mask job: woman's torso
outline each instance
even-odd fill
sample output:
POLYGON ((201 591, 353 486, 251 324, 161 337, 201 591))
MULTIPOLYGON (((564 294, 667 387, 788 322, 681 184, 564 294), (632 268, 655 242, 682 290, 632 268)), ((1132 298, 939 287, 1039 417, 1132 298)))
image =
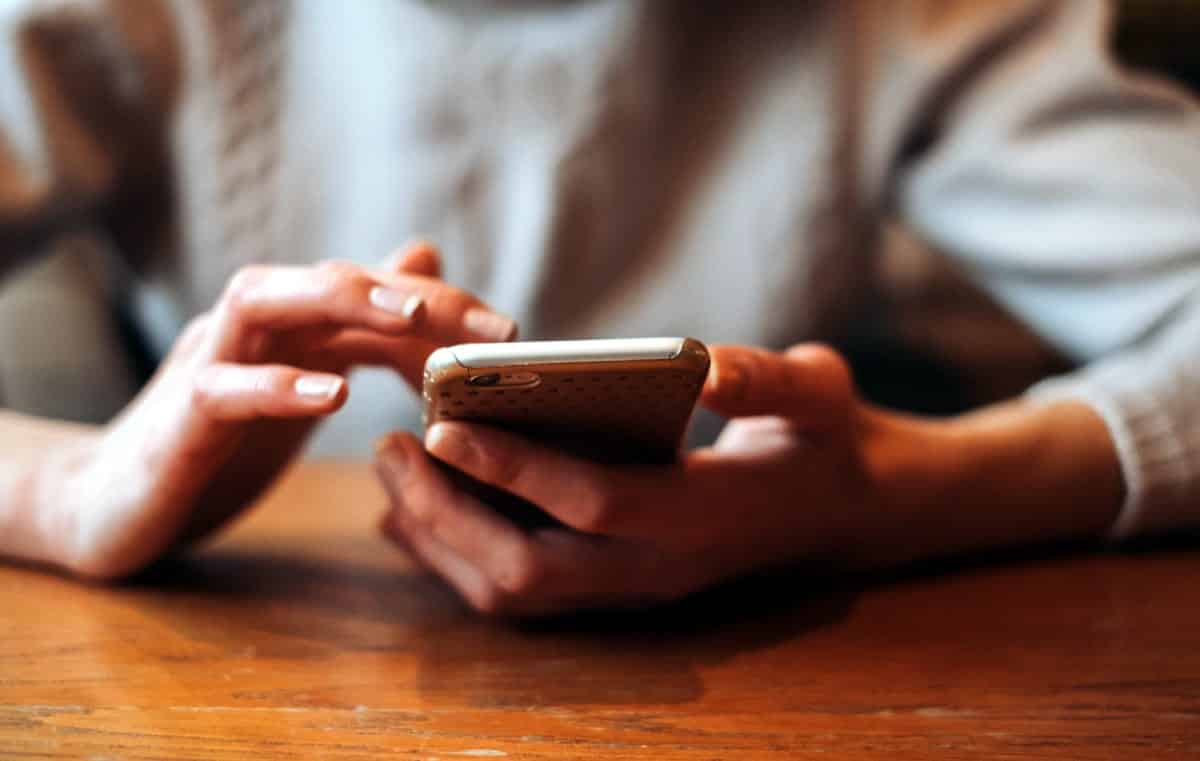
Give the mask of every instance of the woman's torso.
MULTIPOLYGON (((849 209, 843 97, 837 4, 751 3, 727 6, 673 2, 462 3, 365 0, 340 5, 312 0, 213 27, 241 42, 220 49, 239 63, 193 53, 194 68, 226 77, 223 91, 198 80, 174 128, 182 193, 178 251, 162 265, 147 273, 138 303, 149 332, 164 344, 183 319, 213 302, 230 273, 251 260, 305 263, 336 257, 371 265, 407 238, 424 237, 443 247, 446 278, 517 318, 526 338, 689 334, 711 341, 776 345, 827 331, 851 302, 850 280, 860 268, 849 209), (237 99, 237 91, 256 88, 280 97, 237 99)), ((349 404, 317 436, 317 452, 366 452, 377 435, 417 420, 415 399, 391 373, 370 370, 355 377, 349 404)))

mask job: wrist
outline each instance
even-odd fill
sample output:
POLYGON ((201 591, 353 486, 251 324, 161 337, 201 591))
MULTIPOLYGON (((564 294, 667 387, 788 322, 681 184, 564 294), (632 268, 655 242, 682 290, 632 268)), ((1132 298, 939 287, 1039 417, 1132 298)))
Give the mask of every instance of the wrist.
POLYGON ((98 433, 92 428, 23 418, 3 412, 0 416, 0 555, 35 563, 73 569, 78 556, 74 514, 78 509, 77 500, 71 495, 78 492, 79 475, 93 459, 98 433))
POLYGON ((945 420, 920 419, 874 410, 865 413, 864 456, 873 487, 877 526, 863 553, 868 564, 891 564, 970 551, 1057 541, 1099 539, 1107 533, 1124 500, 1124 485, 1116 449, 1101 418, 1090 407, 1074 401, 1042 405, 1013 402, 945 420))
POLYGON ((944 421, 914 417, 873 408, 865 408, 859 419, 863 466, 867 475, 869 501, 851 555, 854 568, 869 568, 904 564, 932 554, 949 540, 944 535, 946 527, 941 514, 952 499, 950 493, 957 468, 953 462, 952 449, 947 446, 948 429, 944 421))

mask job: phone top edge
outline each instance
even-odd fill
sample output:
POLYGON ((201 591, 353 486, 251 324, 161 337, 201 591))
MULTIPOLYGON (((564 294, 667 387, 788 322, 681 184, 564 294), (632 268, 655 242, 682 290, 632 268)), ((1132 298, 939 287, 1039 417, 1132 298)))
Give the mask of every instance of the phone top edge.
POLYGON ((584 362, 621 362, 651 360, 670 360, 679 357, 691 339, 680 337, 658 337, 654 338, 603 339, 465 344, 448 347, 458 365, 468 369, 516 366, 531 364, 550 364, 584 362))

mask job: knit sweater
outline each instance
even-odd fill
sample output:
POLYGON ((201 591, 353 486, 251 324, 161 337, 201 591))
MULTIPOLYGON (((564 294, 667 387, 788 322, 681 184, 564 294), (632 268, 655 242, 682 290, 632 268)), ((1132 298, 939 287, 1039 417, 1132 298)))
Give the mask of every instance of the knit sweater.
MULTIPOLYGON (((371 264, 400 241, 423 236, 444 247, 447 278, 516 317, 529 338, 672 334, 771 346, 835 335, 860 308, 882 221, 895 218, 956 262, 980 287, 1079 364, 1078 370, 1032 387, 1030 400, 1075 398, 1095 406, 1116 441, 1129 493, 1113 534, 1157 531, 1200 520, 1200 112, 1179 90, 1120 70, 1106 53, 1109 8, 1096 0, 717 2, 638 0, 468 2, 464 0, 18 1, 3 4, 0 68, 0 266, 42 253, 61 235, 82 230, 106 240, 132 276, 124 294, 157 350, 164 350, 188 318, 210 306, 233 271, 250 262, 306 263, 337 257, 371 264)), ((354 378, 350 404, 317 435, 319 451, 362 452, 377 434, 414 421, 414 398, 391 373, 371 370, 354 378)))

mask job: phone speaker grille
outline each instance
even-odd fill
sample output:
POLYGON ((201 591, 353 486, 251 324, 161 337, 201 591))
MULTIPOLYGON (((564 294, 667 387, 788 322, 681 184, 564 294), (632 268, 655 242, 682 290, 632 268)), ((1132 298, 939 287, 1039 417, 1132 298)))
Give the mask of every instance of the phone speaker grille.
POLYGON ((678 444, 703 380, 688 373, 673 371, 649 374, 631 373, 623 369, 611 372, 595 371, 584 374, 544 372, 538 385, 528 388, 482 388, 460 383, 441 390, 432 405, 432 423, 441 420, 477 421, 518 428, 526 432, 569 432, 615 440, 627 440, 639 446, 673 447, 678 444))

